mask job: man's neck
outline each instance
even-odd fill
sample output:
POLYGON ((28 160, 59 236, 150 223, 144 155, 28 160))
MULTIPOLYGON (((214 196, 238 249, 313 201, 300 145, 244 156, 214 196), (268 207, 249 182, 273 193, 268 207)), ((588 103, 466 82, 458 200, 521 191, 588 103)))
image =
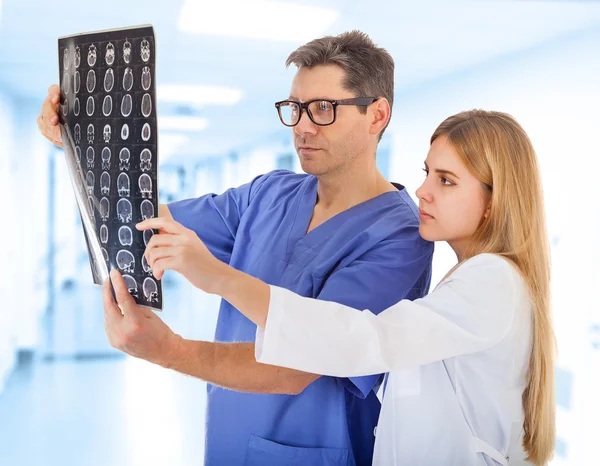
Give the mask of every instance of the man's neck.
POLYGON ((396 189, 391 183, 386 180, 376 167, 375 161, 367 166, 355 167, 347 167, 343 172, 333 173, 331 175, 319 176, 317 191, 318 195, 316 207, 323 212, 329 212, 334 215, 378 196, 386 192, 393 191, 396 189))

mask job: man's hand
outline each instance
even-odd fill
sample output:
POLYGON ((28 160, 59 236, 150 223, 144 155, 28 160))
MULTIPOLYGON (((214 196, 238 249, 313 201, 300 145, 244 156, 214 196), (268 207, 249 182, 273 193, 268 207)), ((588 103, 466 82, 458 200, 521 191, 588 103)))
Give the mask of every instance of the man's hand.
POLYGON ((146 248, 145 256, 155 278, 160 280, 166 270, 173 270, 184 276, 190 283, 208 293, 218 293, 218 283, 223 280, 229 266, 214 257, 194 231, 186 228, 174 220, 166 218, 151 218, 135 225, 138 230, 159 229, 160 234, 152 236, 146 248))
POLYGON ((61 129, 59 123, 59 115, 58 117, 60 98, 60 89, 58 85, 52 85, 48 90, 48 94, 42 106, 40 114, 37 119, 38 127, 43 136, 44 136, 55 145, 62 147, 62 142, 61 129))
POLYGON ((117 270, 112 270, 110 276, 110 280, 106 281, 103 287, 103 301, 105 321, 105 330, 109 341, 112 346, 132 356, 166 367, 170 367, 172 362, 178 358, 177 354, 182 340, 180 336, 176 334, 151 310, 138 306, 129 292, 121 275, 117 270), (112 297, 110 281, 114 287, 117 303, 112 297))

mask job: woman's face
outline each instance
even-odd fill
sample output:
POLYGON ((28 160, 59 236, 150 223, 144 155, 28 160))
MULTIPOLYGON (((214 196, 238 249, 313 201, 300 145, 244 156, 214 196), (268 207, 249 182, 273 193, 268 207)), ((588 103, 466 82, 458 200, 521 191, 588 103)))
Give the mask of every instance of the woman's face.
POLYGON ((437 137, 431 146, 425 163, 426 179, 416 193, 419 199, 420 215, 420 233, 423 238, 430 241, 447 241, 454 250, 460 261, 464 256, 464 252, 470 243, 471 239, 487 212, 487 208, 490 197, 489 193, 483 186, 468 170, 445 136, 437 137))

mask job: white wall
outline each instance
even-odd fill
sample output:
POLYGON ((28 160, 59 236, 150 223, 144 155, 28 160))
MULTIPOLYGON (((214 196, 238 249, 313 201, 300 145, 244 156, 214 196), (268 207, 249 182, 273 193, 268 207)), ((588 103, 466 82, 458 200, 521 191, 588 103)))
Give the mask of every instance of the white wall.
MULTIPOLYGON (((393 144, 392 179, 407 185, 412 195, 424 178, 422 167, 428 151, 429 139, 435 128, 445 117, 463 110, 474 108, 505 111, 515 116, 529 134, 539 157, 545 190, 549 234, 553 244, 553 302, 555 326, 559 347, 559 367, 573 374, 569 410, 559 406, 557 421, 559 448, 566 449, 566 457, 557 456, 554 465, 568 464, 587 465, 596 464, 595 444, 600 434, 597 420, 600 413, 598 376, 600 369, 598 351, 591 348, 590 324, 600 322, 600 306, 593 292, 600 287, 600 184, 597 179, 600 174, 600 148, 597 137, 600 132, 600 70, 600 30, 589 30, 544 46, 500 59, 426 84, 396 96, 393 128, 393 144)), ((435 245, 434 285, 456 261, 447 245, 435 245)))
POLYGON ((16 276, 14 289, 18 299, 18 305, 15 311, 19 313, 18 344, 19 348, 35 348, 40 341, 40 319, 47 306, 48 295, 47 291, 48 271, 48 220, 49 216, 48 201, 48 168, 51 145, 38 133, 36 119, 41 102, 20 100, 15 100, 13 138, 14 142, 13 149, 8 157, 12 157, 14 171, 11 176, 13 188, 10 194, 10 201, 14 207, 16 219, 16 240, 18 255, 15 265, 16 276))
POLYGON ((14 364, 17 339, 17 295, 15 291, 15 267, 17 260, 15 245, 17 237, 17 221, 14 204, 10 201, 13 197, 13 187, 15 168, 13 159, 10 155, 13 151, 13 122, 12 115, 15 105, 0 90, 0 198, 2 202, 2 215, 5 222, 0 231, 0 257, 2 261, 2 267, 0 267, 0 287, 3 303, 0 307, 0 395, 10 371, 14 364))
POLYGON ((40 343, 40 322, 47 305, 48 296, 46 287, 48 276, 47 262, 48 208, 48 156, 50 147, 37 132, 35 117, 39 108, 39 102, 28 102, 14 98, 10 99, 0 89, 0 198, 2 202, 3 224, 0 234, 0 255, 3 265, 0 269, 0 283, 3 305, 0 309, 0 391, 15 361, 15 352, 19 349, 35 349, 40 343))

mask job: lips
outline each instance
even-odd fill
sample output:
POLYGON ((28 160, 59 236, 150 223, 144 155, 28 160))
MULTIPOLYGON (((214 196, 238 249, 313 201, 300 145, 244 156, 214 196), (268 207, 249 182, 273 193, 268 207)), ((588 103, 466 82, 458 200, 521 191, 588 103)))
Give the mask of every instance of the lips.
POLYGON ((423 210, 421 208, 419 211, 420 216, 424 218, 431 218, 433 219, 434 217, 423 210))

